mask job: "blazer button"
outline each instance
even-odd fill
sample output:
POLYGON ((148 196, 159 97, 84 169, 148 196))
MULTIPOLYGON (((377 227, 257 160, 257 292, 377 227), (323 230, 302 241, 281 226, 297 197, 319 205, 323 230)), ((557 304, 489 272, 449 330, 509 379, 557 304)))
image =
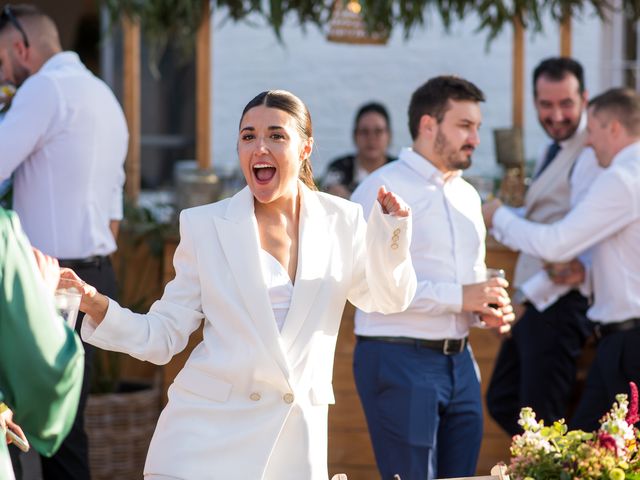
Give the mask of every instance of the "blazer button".
POLYGON ((398 244, 396 243, 392 243, 391 246, 392 250, 393 248, 394 250, 399 248, 398 244))
POLYGON ((289 404, 293 403, 294 399, 294 395, 291 393, 286 393, 283 397, 284 402, 288 404, 289 404))
POLYGON ((399 235, 401 231, 399 228, 396 228, 393 232, 394 235, 399 235))
POLYGON ((395 234, 396 235, 393 235, 392 239, 395 243, 396 242, 399 240, 399 235, 395 234))
POLYGON ((250 394, 249 398, 253 401, 258 401, 261 399, 261 395, 257 392, 254 392, 250 394))

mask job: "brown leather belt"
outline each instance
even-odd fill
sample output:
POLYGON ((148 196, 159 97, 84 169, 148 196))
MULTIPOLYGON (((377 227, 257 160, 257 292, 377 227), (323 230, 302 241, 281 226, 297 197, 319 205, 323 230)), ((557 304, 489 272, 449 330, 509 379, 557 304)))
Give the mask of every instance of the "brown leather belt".
POLYGON ((423 339, 419 339, 407 337, 379 336, 361 336, 356 336, 359 341, 377 341, 387 343, 410 345, 419 348, 427 348, 439 351, 445 355, 454 355, 463 352, 468 342, 468 337, 460 339, 443 339, 437 340, 423 339))

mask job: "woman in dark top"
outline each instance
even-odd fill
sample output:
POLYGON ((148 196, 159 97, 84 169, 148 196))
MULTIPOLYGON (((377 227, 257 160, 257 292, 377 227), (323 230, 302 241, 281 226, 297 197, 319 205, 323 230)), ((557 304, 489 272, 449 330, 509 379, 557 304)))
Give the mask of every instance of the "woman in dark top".
POLYGON ((356 115, 354 124, 353 137, 357 149, 356 153, 338 158, 331 162, 323 179, 322 186, 325 191, 348 199, 352 192, 367 175, 385 164, 395 159, 387 155, 387 151, 391 138, 389 115, 385 107, 380 103, 372 102, 361 106, 356 115))

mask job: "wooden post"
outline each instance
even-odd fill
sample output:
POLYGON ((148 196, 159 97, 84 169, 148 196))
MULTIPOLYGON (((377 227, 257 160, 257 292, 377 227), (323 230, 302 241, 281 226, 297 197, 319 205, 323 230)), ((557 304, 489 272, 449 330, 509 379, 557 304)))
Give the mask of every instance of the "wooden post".
POLYGON ((125 15, 123 19, 123 58, 123 107, 129 130, 129 141, 128 152, 125 164, 126 179, 125 186, 125 198, 137 205, 140 191, 140 121, 141 117, 140 84, 140 21, 125 15))
POLYGON ((564 57, 570 57, 572 53, 572 16, 570 10, 566 9, 564 13, 561 20, 560 27, 560 55, 564 57))
POLYGON ((513 127, 522 129, 524 125, 524 84, 525 54, 524 31, 524 25, 519 17, 515 16, 513 20, 513 69, 513 73, 512 78, 513 82, 512 89, 512 121, 513 127))
POLYGON ((211 39, 210 16, 211 10, 209 0, 203 0, 201 24, 198 29, 196 44, 196 156, 198 167, 202 169, 208 169, 212 167, 211 156, 211 137, 212 133, 211 126, 211 39))

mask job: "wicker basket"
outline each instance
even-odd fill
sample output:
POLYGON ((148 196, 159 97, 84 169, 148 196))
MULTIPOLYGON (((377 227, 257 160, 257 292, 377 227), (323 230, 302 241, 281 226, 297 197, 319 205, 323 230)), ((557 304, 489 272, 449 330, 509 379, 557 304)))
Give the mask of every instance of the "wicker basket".
POLYGON ((160 413, 161 405, 161 390, 157 385, 146 389, 129 393, 119 393, 90 395, 85 410, 85 425, 89 440, 89 452, 90 466, 93 480, 138 479, 142 478, 144 464, 150 440, 160 413))

